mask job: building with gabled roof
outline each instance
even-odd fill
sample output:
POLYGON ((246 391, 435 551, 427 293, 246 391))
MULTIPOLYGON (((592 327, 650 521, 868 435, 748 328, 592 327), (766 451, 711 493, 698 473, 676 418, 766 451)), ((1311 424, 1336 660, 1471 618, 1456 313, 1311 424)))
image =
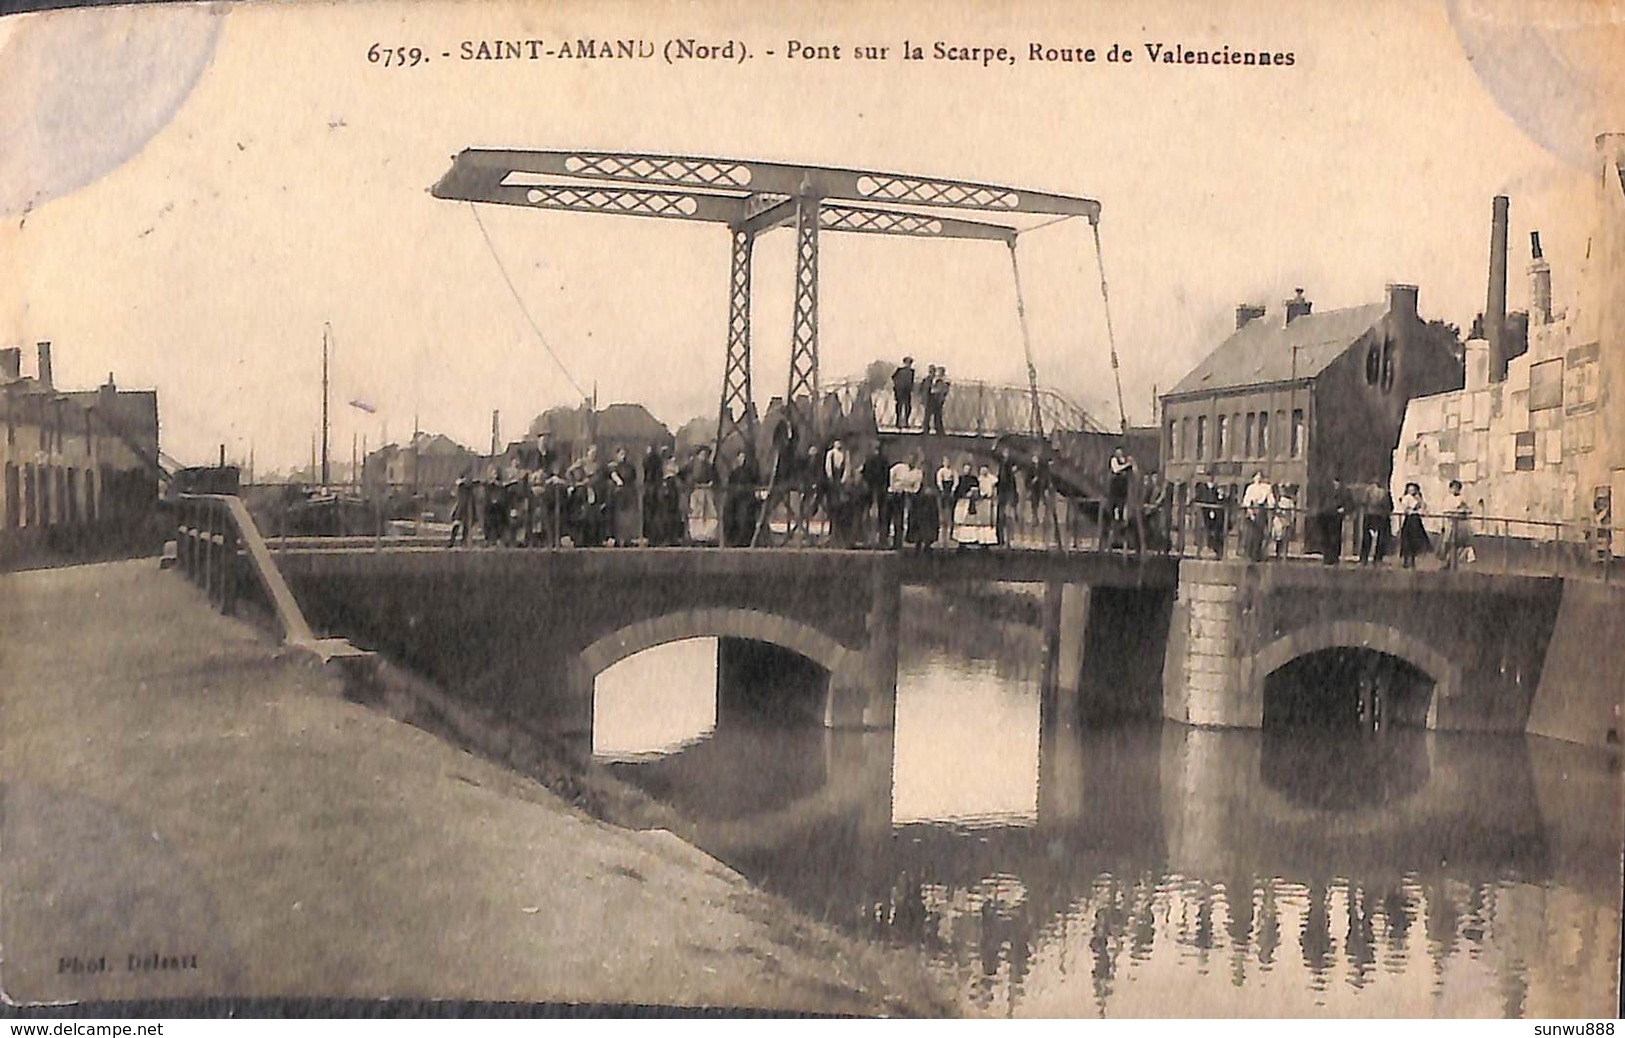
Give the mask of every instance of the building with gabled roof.
POLYGON ((1462 386, 1462 367, 1449 338, 1430 328, 1418 315, 1416 286, 1392 284, 1385 300, 1317 314, 1301 289, 1275 313, 1248 303, 1236 308, 1236 329, 1162 398, 1161 459, 1177 505, 1183 509, 1200 475, 1239 494, 1254 472, 1262 471, 1274 484, 1297 486, 1299 506, 1315 509, 1336 477, 1345 483, 1386 483, 1408 399, 1462 386))

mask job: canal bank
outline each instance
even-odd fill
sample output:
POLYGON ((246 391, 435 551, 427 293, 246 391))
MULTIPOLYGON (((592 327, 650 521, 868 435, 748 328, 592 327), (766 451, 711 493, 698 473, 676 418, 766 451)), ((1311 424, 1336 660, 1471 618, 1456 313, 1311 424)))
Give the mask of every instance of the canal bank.
POLYGON ((194 587, 140 560, 0 576, 0 773, 4 778, 4 819, 0 834, 0 939, 6 951, 0 982, 8 999, 25 1002, 202 996, 462 999, 767 1008, 815 1013, 933 1015, 949 1007, 913 956, 856 942, 807 920, 668 833, 630 831, 589 817, 528 778, 344 696, 337 679, 285 654, 252 627, 214 614, 194 587))

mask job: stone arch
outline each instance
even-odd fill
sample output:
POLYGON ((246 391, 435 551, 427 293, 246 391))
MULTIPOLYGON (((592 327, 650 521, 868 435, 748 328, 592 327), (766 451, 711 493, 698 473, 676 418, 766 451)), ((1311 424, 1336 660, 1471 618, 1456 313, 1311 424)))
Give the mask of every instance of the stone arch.
POLYGON ((1294 660, 1311 653, 1334 648, 1369 649, 1404 660, 1431 678, 1434 684, 1427 711, 1426 728, 1436 728, 1440 700, 1455 698, 1461 686, 1461 667, 1435 648, 1390 626, 1355 620, 1338 620, 1314 625, 1292 631, 1261 647, 1251 658, 1252 672, 1260 683, 1270 674, 1294 660))
POLYGON ((830 673, 829 689, 823 713, 826 725, 833 725, 852 705, 844 702, 858 686, 863 654, 845 646, 829 636, 805 623, 778 615, 747 609, 719 607, 684 609, 624 626, 593 641, 576 655, 571 666, 571 694, 591 702, 595 677, 611 666, 646 649, 673 642, 702 637, 730 637, 756 640, 778 645, 813 660, 830 673))

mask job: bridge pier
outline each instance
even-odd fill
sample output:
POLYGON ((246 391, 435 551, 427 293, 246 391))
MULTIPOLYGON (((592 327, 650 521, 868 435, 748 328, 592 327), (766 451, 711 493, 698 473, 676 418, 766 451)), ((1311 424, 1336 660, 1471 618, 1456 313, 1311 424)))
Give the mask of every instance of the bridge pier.
POLYGON ((1562 597, 1561 579, 1475 572, 1423 573, 1383 568, 1341 568, 1232 561, 1183 560, 1180 565, 1178 599, 1173 608, 1163 678, 1163 716, 1194 726, 1260 728, 1265 722, 1265 685, 1270 676, 1293 662, 1332 650, 1380 654, 1418 670, 1432 685, 1414 711, 1417 723, 1444 730, 1521 732, 1525 729, 1562 597))
POLYGON ((1055 719, 1067 724, 1085 718, 1159 716, 1163 659, 1172 597, 1168 589, 1103 586, 1053 581, 1046 583, 1043 618, 1046 635, 1046 694, 1055 697, 1055 719))
POLYGON ((1261 728, 1263 716, 1262 687, 1247 681, 1237 651, 1246 612, 1246 580, 1257 573, 1252 567, 1186 560, 1181 563, 1178 599, 1171 609, 1168 644, 1163 671, 1163 706, 1165 718, 1199 726, 1261 728))
POLYGON ((829 720, 831 727, 853 727, 890 731, 895 725, 901 615, 901 582, 893 557, 892 564, 875 566, 869 573, 869 606, 865 624, 869 640, 863 654, 862 689, 844 690, 832 688, 831 703, 861 703, 861 711, 856 714, 832 709, 829 720))

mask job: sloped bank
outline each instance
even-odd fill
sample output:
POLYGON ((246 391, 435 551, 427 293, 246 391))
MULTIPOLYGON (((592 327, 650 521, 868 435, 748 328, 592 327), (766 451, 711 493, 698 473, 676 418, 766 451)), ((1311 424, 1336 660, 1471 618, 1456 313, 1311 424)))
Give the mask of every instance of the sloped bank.
MULTIPOLYGON (((667 834, 630 831, 589 816, 517 771, 348 698, 339 676, 276 644, 248 623, 216 614, 196 588, 144 561, 0 575, 0 715, 4 811, 0 821, 0 993, 19 1002, 178 998, 468 999, 482 1001, 713 1006, 856 1015, 933 1015, 950 1010, 914 960, 854 943, 811 923, 667 834), (187 965, 160 973, 122 966, 151 953, 187 965)), ((353 694, 425 713, 386 668, 358 676, 353 694)), ((589 782, 574 797, 594 803, 589 782)))
POLYGON ((414 673, 381 659, 363 680, 350 683, 347 696, 535 781, 574 808, 619 829, 667 857, 686 862, 706 875, 724 879, 731 888, 728 907, 782 949, 772 954, 742 944, 733 951, 786 980, 797 975, 796 996, 783 1001, 765 991, 740 1005, 789 1011, 851 1015, 941 1017, 955 1014, 956 1001, 915 952, 872 945, 805 917, 785 901, 757 887, 691 842, 696 827, 683 815, 597 765, 573 765, 577 755, 515 721, 451 695, 414 673), (810 999, 798 991, 810 978, 814 993, 810 999))

